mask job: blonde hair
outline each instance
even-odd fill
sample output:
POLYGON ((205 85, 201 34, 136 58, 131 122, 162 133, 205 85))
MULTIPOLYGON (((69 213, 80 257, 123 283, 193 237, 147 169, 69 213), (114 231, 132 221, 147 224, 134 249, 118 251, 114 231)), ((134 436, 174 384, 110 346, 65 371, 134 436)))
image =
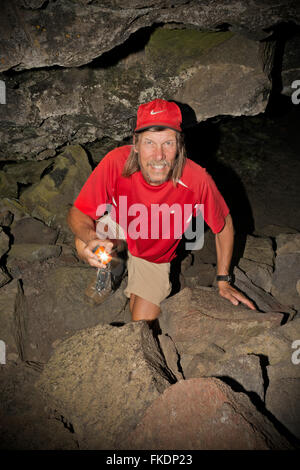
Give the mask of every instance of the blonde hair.
MULTIPOLYGON (((186 160, 186 151, 184 143, 184 139, 182 133, 175 131, 176 133, 177 154, 175 159, 175 163, 173 169, 171 170, 171 174, 170 178, 175 186, 179 180, 182 175, 183 170, 186 160)), ((140 170, 139 159, 138 152, 135 151, 133 146, 131 151, 123 168, 122 177, 128 177, 140 170)), ((164 130, 164 128, 154 126, 145 130, 153 132, 158 132, 164 130)), ((134 132, 134 138, 135 144, 137 144, 140 136, 143 132, 134 132)))

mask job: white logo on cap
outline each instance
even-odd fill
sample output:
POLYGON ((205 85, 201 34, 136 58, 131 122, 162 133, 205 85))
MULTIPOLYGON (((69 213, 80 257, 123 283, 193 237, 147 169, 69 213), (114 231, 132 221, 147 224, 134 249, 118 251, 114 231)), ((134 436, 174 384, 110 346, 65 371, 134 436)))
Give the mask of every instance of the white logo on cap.
POLYGON ((152 110, 150 113, 152 115, 158 114, 159 113, 164 112, 164 110, 158 111, 156 111, 156 112, 152 110))

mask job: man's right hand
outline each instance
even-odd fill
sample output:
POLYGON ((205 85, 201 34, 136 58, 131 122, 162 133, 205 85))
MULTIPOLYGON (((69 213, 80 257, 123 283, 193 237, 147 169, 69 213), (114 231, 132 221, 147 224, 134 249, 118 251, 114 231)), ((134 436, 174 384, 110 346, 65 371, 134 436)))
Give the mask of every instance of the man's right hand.
POLYGON ((97 268, 104 268, 107 266, 101 262, 98 257, 93 251, 97 246, 103 246, 108 253, 110 253, 113 247, 113 243, 109 240, 104 240, 96 239, 89 241, 86 245, 83 241, 76 237, 75 240, 75 244, 79 257, 84 261, 90 265, 97 268))

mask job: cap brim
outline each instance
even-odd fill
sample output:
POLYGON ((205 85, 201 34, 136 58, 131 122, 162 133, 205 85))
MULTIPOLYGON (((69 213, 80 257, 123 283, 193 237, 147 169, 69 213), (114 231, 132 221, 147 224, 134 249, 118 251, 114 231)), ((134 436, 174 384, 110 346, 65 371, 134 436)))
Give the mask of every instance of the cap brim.
POLYGON ((137 133, 138 133, 154 127, 165 129, 170 129, 174 130, 178 132, 181 132, 182 130, 178 128, 173 127, 169 125, 157 124, 152 124, 144 127, 138 128, 137 128, 133 131, 137 133))

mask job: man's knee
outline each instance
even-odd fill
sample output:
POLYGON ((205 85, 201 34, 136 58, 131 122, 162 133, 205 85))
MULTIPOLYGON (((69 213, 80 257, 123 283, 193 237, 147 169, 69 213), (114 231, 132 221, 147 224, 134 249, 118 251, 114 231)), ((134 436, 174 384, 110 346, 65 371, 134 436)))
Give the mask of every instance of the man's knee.
POLYGON ((132 317, 132 321, 136 321, 145 320, 149 323, 159 317, 160 312, 160 308, 159 306, 140 297, 131 293, 130 304, 132 317))

